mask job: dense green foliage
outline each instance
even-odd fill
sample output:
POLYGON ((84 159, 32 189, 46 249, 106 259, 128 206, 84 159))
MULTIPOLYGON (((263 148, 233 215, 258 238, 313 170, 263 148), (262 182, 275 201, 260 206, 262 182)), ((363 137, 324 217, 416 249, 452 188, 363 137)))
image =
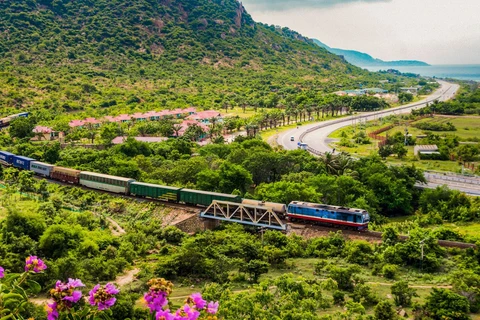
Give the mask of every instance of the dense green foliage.
POLYGON ((388 167, 377 156, 356 160, 346 154, 333 155, 327 154, 319 160, 303 150, 285 151, 277 151, 261 140, 240 137, 232 144, 212 144, 199 148, 197 156, 191 157, 196 145, 184 139, 171 139, 165 142, 148 144, 129 139, 123 144, 101 151, 76 147, 61 150, 56 142, 45 145, 18 144, 11 150, 15 153, 67 167, 133 178, 142 181, 167 185, 197 188, 203 190, 230 193, 234 191, 243 195, 262 200, 286 203, 295 200, 300 200, 363 208, 368 210, 376 218, 376 213, 387 216, 413 213, 419 193, 414 187, 415 182, 424 180, 422 173, 413 167, 388 167))
POLYGON ((416 127, 423 130, 436 131, 455 131, 456 127, 451 123, 450 122, 442 123, 423 122, 421 123, 414 124, 414 127, 416 127))
POLYGON ((478 88, 478 83, 472 82, 463 85, 461 91, 450 101, 441 101, 443 102, 436 101, 428 106, 424 108, 417 110, 412 111, 412 113, 417 114, 443 114, 452 115, 475 114, 480 114, 480 88, 478 88))
POLYGON ((22 108, 39 111, 39 120, 49 121, 56 117, 64 119, 54 125, 63 129, 68 119, 158 109, 184 107, 192 105, 202 108, 244 106, 274 107, 289 104, 299 104, 323 94, 338 90, 338 86, 355 88, 359 82, 366 86, 375 87, 379 80, 387 78, 393 85, 405 79, 396 76, 371 73, 344 62, 341 58, 329 53, 293 31, 255 23, 238 1, 233 0, 223 1, 209 1, 203 0, 158 2, 145 0, 132 2, 124 0, 64 1, 32 0, 0 3, 0 29, 5 31, 0 36, 0 83, 3 93, 0 99, 4 114, 13 114, 13 109, 22 108), (64 113, 73 110, 85 110, 74 115, 64 113))

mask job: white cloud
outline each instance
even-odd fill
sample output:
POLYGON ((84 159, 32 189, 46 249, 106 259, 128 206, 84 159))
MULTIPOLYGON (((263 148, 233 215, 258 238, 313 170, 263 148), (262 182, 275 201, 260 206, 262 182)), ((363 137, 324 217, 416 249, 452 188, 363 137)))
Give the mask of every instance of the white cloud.
MULTIPOLYGON (((421 60, 434 64, 480 64, 480 20, 478 16, 480 9, 480 0, 465 0, 453 2, 449 0, 403 0, 381 1, 315 1, 306 1, 282 0, 274 3, 299 3, 297 7, 287 8, 283 10, 274 9, 266 10, 254 0, 246 0, 243 4, 255 20, 271 24, 286 26, 311 38, 316 38, 332 47, 362 51, 384 60, 413 59, 421 60), (318 4, 334 3, 344 5, 322 7, 318 4)), ((268 1, 260 0, 260 4, 268 1)))
POLYGON ((346 4, 358 2, 366 2, 370 3, 377 2, 388 2, 393 0, 248 0, 243 2, 243 3, 247 5, 254 10, 267 11, 283 11, 292 9, 307 8, 318 8, 329 7, 346 4))

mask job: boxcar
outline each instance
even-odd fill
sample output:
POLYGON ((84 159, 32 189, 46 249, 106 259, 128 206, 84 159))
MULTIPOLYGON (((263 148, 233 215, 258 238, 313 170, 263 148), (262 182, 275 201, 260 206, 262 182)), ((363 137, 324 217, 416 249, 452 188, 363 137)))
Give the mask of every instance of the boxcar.
POLYGON ((30 170, 39 175, 47 177, 50 177, 51 173, 52 170, 54 166, 50 164, 37 161, 32 161, 30 164, 30 170))
POLYGON ((207 206, 211 204, 213 200, 226 201, 238 203, 241 203, 242 200, 240 196, 228 194, 219 193, 204 191, 189 189, 181 189, 179 198, 180 202, 187 204, 191 204, 198 205, 207 206))
POLYGON ((30 165, 32 161, 35 161, 35 159, 30 158, 22 156, 14 155, 13 158, 13 163, 12 163, 14 167, 26 170, 30 170, 30 165))
POLYGON ((80 173, 80 184, 93 189, 103 190, 111 192, 118 193, 128 194, 129 190, 129 184, 135 181, 134 179, 114 176, 110 175, 96 173, 92 172, 82 171, 80 173))
POLYGON ((285 204, 270 202, 248 199, 242 199, 242 204, 244 204, 256 206, 271 207, 273 211, 274 212, 282 215, 283 216, 285 215, 287 211, 287 207, 285 204))
POLYGON ((78 170, 67 168, 56 166, 54 166, 51 172, 50 177, 53 179, 61 181, 76 184, 80 183, 79 182, 80 170, 78 170))
POLYGON ((288 206, 287 216, 290 221, 298 220, 311 221, 317 222, 322 224, 344 226, 360 230, 368 229, 368 226, 370 219, 368 212, 362 209, 348 208, 321 204, 293 201, 288 206))
POLYGON ((12 153, 5 151, 0 151, 0 162, 3 162, 1 163, 9 165, 13 164, 13 157, 16 156, 12 153))
POLYGON ((138 182, 134 182, 130 183, 130 194, 134 196, 148 197, 150 198, 159 199, 165 201, 172 201, 179 202, 179 192, 181 188, 172 187, 153 184, 138 182))
POLYGON ((11 119, 11 117, 5 117, 0 119, 0 128, 6 127, 9 126, 11 119))

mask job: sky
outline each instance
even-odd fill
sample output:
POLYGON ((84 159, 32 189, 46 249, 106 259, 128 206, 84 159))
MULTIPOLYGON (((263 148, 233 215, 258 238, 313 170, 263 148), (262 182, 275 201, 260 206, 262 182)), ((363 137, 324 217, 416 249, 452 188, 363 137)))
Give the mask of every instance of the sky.
POLYGON ((290 28, 310 38, 315 38, 331 47, 361 51, 383 60, 420 60, 432 64, 480 64, 480 0, 243 0, 243 5, 256 21, 290 28))

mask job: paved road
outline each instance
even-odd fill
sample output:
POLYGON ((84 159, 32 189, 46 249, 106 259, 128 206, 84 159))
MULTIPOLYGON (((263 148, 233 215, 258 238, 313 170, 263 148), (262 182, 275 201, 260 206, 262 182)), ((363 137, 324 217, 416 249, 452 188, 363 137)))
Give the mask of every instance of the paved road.
POLYGON ((327 138, 332 132, 340 128, 351 125, 355 122, 373 120, 385 116, 393 114, 409 113, 413 109, 422 108, 428 103, 438 99, 442 101, 450 99, 460 87, 456 84, 451 84, 443 81, 439 81, 441 87, 426 99, 415 103, 385 110, 374 112, 363 113, 339 119, 325 121, 307 125, 280 133, 277 139, 277 143, 289 151, 297 148, 297 143, 301 141, 307 143, 309 147, 320 152, 333 151, 328 145, 331 141, 327 138), (290 138, 294 136, 293 141, 290 138))
MULTIPOLYGON (((382 111, 365 113, 344 118, 316 123, 304 126, 281 133, 277 139, 277 143, 286 149, 290 150, 297 149, 297 142, 302 142, 307 143, 311 151, 318 153, 331 152, 332 148, 328 144, 332 142, 328 137, 331 133, 339 129, 353 124, 354 122, 374 120, 377 118, 393 114, 409 113, 413 109, 422 108, 429 102, 436 100, 444 101, 452 98, 459 88, 459 85, 448 83, 440 80, 441 87, 426 99, 415 103, 382 111), (291 141, 291 137, 294 137, 293 141, 291 141)), ((454 174, 442 174, 430 172, 425 172, 425 176, 428 182, 426 185, 418 184, 417 186, 423 188, 436 188, 437 186, 446 185, 451 189, 455 189, 474 196, 480 196, 480 177, 472 178, 454 174)))

